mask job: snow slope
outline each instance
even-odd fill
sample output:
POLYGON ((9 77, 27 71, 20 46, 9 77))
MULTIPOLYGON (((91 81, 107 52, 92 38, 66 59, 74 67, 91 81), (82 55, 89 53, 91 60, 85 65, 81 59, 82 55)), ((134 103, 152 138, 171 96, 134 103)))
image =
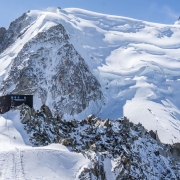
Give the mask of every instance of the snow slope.
POLYGON ((12 111, 7 113, 0 117, 0 179, 5 180, 20 180, 29 179, 33 180, 35 179, 44 180, 57 179, 62 180, 66 179, 69 180, 73 180, 78 179, 79 174, 84 167, 88 167, 90 165, 90 161, 80 153, 74 153, 69 151, 65 146, 58 144, 53 144, 49 146, 44 147, 34 148, 29 145, 28 137, 26 133, 23 129, 23 125, 21 124, 18 110, 12 111))
MULTIPOLYGON (((116 118, 124 115, 128 117, 131 121, 136 123, 140 122, 148 129, 157 130, 161 141, 167 143, 180 142, 180 105, 179 101, 180 85, 180 60, 179 55, 180 45, 179 41, 180 35, 180 27, 177 23, 173 25, 156 24, 128 18, 95 13, 78 9, 65 9, 73 20, 76 30, 70 32, 73 42, 87 61, 89 65, 98 78, 103 88, 103 92, 107 100, 106 105, 99 115, 104 118, 116 118)), ((66 29, 70 29, 68 26, 66 29)))
POLYGON ((63 10, 56 8, 49 8, 43 11, 31 11, 27 14, 30 25, 24 29, 22 35, 9 47, 0 55, 0 81, 7 78, 13 60, 21 50, 25 43, 26 43, 40 32, 45 31, 55 25, 62 24, 65 28, 70 38, 70 41, 78 52, 84 59, 88 65, 91 71, 99 81, 105 98, 105 103, 98 115, 103 118, 117 118, 123 115, 127 116, 131 121, 136 123, 140 122, 149 130, 157 130, 161 141, 167 143, 180 142, 180 103, 179 99, 180 87, 180 60, 179 55, 180 45, 179 41, 180 35, 180 27, 178 22, 173 25, 160 24, 152 23, 134 19, 117 16, 96 13, 80 9, 72 8, 68 8, 63 10))

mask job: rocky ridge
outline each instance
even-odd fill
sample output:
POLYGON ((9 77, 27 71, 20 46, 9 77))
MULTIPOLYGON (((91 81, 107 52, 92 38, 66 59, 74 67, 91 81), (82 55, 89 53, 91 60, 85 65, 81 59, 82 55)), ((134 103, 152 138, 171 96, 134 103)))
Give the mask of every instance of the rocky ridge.
POLYGON ((28 15, 27 17, 27 13, 24 13, 24 14, 12 22, 11 23, 8 29, 9 30, 5 30, 5 28, 0 28, 0 52, 4 51, 7 48, 15 42, 17 38, 18 38, 22 35, 24 34, 31 22, 31 19, 28 15))
POLYGON ((180 173, 179 165, 180 151, 180 147, 179 143, 172 145, 164 144, 160 142, 157 132, 149 131, 149 132, 140 124, 134 124, 125 117, 114 120, 107 119, 103 120, 92 115, 88 116, 86 119, 79 121, 75 120, 69 121, 64 120, 59 116, 54 117, 47 106, 43 105, 39 111, 36 111, 24 105, 19 107, 21 117, 21 121, 24 125, 24 128, 29 135, 29 140, 33 146, 44 146, 53 143, 60 143, 69 147, 69 150, 79 153, 83 153, 87 158, 91 160, 91 167, 83 169, 79 176, 79 179, 97 179, 101 180, 116 179, 116 180, 123 179, 149 179, 170 179, 174 180, 179 179, 180 173))
POLYGON ((1 27, 0 30, 0 45, 6 32, 6 29, 3 27, 1 27))

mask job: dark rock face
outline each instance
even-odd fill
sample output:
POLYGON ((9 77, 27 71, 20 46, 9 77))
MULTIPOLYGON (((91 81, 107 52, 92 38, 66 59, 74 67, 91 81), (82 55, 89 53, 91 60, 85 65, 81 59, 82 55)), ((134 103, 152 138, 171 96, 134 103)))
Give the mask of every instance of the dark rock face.
POLYGON ((174 158, 180 161, 180 143, 175 143, 171 148, 171 150, 170 150, 174 158))
POLYGON ((1 44, 4 36, 6 32, 6 29, 3 27, 1 27, 0 30, 0 44, 1 44))
MULTIPOLYGON (((51 105, 53 112, 61 115, 66 114, 72 115, 81 113, 87 106, 88 108, 90 102, 102 101, 102 93, 100 89, 100 85, 96 78, 92 74, 89 69, 84 60, 78 53, 73 46, 68 42, 69 38, 63 26, 60 23, 59 25, 52 27, 45 32, 40 33, 30 41, 25 44, 23 48, 18 55, 14 60, 11 66, 8 78, 4 81, 1 87, 0 91, 4 93, 29 94, 37 95, 41 100, 41 104, 46 104, 51 105)), ((101 107, 96 107, 97 111, 101 107)))
MULTIPOLYGON (((27 28, 30 23, 30 20, 26 13, 23 14, 23 15, 14 21, 12 22, 11 23, 8 29, 5 33, 0 41, 0 53, 6 49, 8 47, 15 42, 17 38, 21 36, 24 32, 21 32, 26 26, 27 28)), ((25 31, 28 29, 23 30, 25 31)))
POLYGON ((151 130, 152 131, 149 131, 150 136, 155 140, 159 142, 160 142, 160 140, 158 136, 157 131, 155 131, 155 132, 151 130))
POLYGON ((141 124, 136 125, 132 123, 125 117, 113 121, 109 119, 104 121, 91 115, 86 118, 86 120, 77 121, 77 120, 68 121, 62 120, 58 115, 57 117, 49 116, 50 113, 47 114, 47 107, 46 109, 42 107, 40 111, 34 113, 31 109, 26 106, 21 106, 21 120, 24 124, 24 128, 30 136, 30 141, 33 146, 44 146, 53 143, 60 143, 66 146, 68 146, 71 151, 82 153, 91 161, 92 165, 91 167, 83 169, 78 178, 81 180, 88 179, 98 179, 107 180, 107 162, 113 161, 114 163, 110 171, 117 180, 126 179, 178 179, 180 172, 178 168, 179 161, 176 157, 180 157, 179 151, 180 147, 178 143, 171 147, 171 154, 167 153, 168 147, 157 140, 153 139, 150 134, 141 124))

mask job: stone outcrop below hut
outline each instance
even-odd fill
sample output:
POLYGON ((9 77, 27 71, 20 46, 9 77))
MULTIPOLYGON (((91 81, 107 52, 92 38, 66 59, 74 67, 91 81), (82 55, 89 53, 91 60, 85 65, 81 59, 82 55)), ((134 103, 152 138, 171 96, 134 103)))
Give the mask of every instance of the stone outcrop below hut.
POLYGON ((75 120, 69 121, 64 120, 59 116, 53 117, 51 111, 47 106, 43 105, 39 111, 36 111, 24 105, 19 107, 21 117, 21 121, 24 125, 24 128, 29 135, 29 140, 33 146, 45 146, 52 143, 60 143, 63 145, 68 146, 69 150, 75 152, 84 154, 92 163, 91 167, 83 169, 78 178, 82 180, 87 179, 94 179, 105 180, 111 177, 118 180, 121 179, 170 179, 179 179, 180 175, 179 161, 180 157, 180 144, 178 143, 171 145, 161 143, 158 137, 158 132, 148 131, 140 124, 134 124, 124 117, 114 120, 107 119, 103 120, 92 115, 88 116, 86 119, 79 121, 75 120))

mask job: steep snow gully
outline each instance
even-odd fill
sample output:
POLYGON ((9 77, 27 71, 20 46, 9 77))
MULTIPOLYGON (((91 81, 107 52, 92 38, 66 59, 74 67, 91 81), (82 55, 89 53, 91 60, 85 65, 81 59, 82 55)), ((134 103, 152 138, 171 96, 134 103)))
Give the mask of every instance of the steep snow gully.
MULTIPOLYGON (((50 108, 54 117, 59 116, 67 121, 74 119, 81 120, 92 114, 103 119, 109 118, 115 121, 124 115, 132 122, 136 124, 141 123, 148 131, 152 130, 157 133, 161 142, 169 144, 180 143, 180 59, 179 55, 180 49, 180 22, 178 21, 171 25, 152 23, 124 17, 102 14, 75 8, 49 8, 41 11, 37 10, 29 11, 11 23, 9 29, 0 28, 0 95, 16 93, 34 94, 34 109, 39 110, 44 103, 50 108)), ((91 159, 86 157, 83 153, 71 152, 69 148, 59 144, 54 144, 42 147, 30 147, 29 137, 20 120, 19 110, 13 110, 0 117, 0 179, 65 179, 94 178, 96 164, 92 164, 92 159, 97 159, 98 155, 91 159)), ((121 166, 117 163, 122 161, 123 155, 120 160, 116 159, 106 159, 105 169, 110 173, 98 178, 117 179, 119 171, 115 168, 111 175, 113 167, 119 166, 123 175, 128 168, 123 169, 126 165, 121 166)), ((171 179, 179 179, 174 174, 170 161, 165 158, 161 163, 165 165, 172 175, 171 179)), ((171 178, 166 171, 163 176, 159 176, 161 170, 154 172, 152 180, 162 177, 171 178)), ((99 171, 101 171, 101 165, 98 165, 99 171)), ((141 152, 141 159, 145 155, 141 152)), ((149 174, 144 176, 150 178, 149 174)))

